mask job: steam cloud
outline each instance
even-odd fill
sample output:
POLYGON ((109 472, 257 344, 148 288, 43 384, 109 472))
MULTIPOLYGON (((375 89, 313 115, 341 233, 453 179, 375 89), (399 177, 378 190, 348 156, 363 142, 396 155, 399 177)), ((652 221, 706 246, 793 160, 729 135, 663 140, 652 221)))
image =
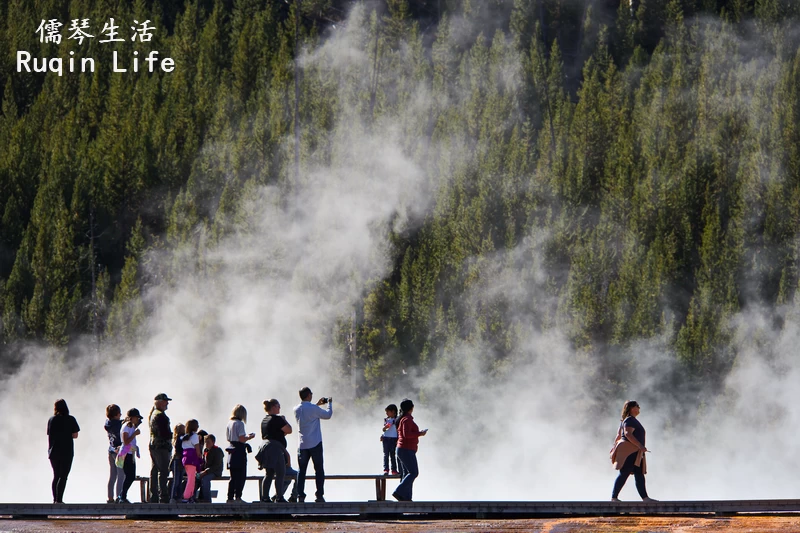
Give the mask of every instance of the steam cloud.
MULTIPOLYGON (((322 423, 327 473, 378 473, 381 469, 380 424, 386 402, 397 402, 410 393, 401 389, 369 406, 354 403, 330 334, 339 318, 348 317, 369 282, 385 276, 391 268, 386 230, 410 228, 422 221, 437 186, 410 154, 422 146, 404 147, 404 125, 418 123, 439 105, 424 87, 418 87, 401 122, 387 115, 369 130, 358 119, 358 99, 344 95, 333 165, 304 170, 303 184, 287 206, 277 188, 263 187, 254 198, 247 231, 227 237, 209 256, 212 273, 187 272, 176 287, 155 287, 146 296, 158 304, 146 327, 147 335, 136 350, 116 357, 88 354, 74 363, 37 347, 29 347, 24 366, 1 386, 0 407, 6 426, 0 437, 0 467, 7 482, 0 486, 0 501, 50 501, 50 469, 46 456, 45 424, 56 398, 64 397, 82 427, 65 499, 69 502, 103 501, 107 476, 106 437, 102 427, 106 403, 148 411, 155 393, 166 392, 174 399, 168 412, 174 424, 194 417, 221 441, 231 408, 238 402, 248 407, 248 430, 257 432, 264 398, 280 398, 290 424, 298 389, 308 384, 317 396, 334 396, 334 418, 322 423)), ((796 401, 799 366, 794 355, 800 336, 796 308, 787 308, 785 328, 774 332, 769 309, 746 310, 737 319, 741 352, 720 396, 664 388, 677 371, 665 338, 644 341, 623 351, 635 372, 625 387, 598 391, 596 363, 571 349, 563 331, 533 327, 531 305, 553 306, 544 290, 544 267, 536 262, 548 238, 534 231, 515 249, 484 260, 481 282, 462 298, 465 306, 473 299, 510 302, 521 331, 514 355, 495 368, 486 362, 490 347, 474 342, 442 347, 440 361, 430 373, 408 368, 413 389, 426 391, 424 402, 415 397, 417 422, 431 431, 419 444, 420 477, 415 486, 415 500, 607 500, 615 474, 607 455, 615 433, 622 401, 634 397, 643 404, 640 419, 648 430, 650 494, 658 499, 794 497, 797 471, 792 430, 800 420, 796 401)), ((304 69, 331 69, 335 76, 360 76, 368 83, 372 59, 362 51, 368 14, 359 6, 329 40, 303 58, 304 69)), ((375 496, 370 484, 328 482, 325 489, 328 500, 366 500, 375 496)), ((145 435, 137 475, 150 474, 145 435)), ((632 479, 621 498, 636 499, 632 479)), ((256 499, 255 484, 248 483, 245 498, 256 499)), ((296 434, 289 437, 290 449, 296 446, 296 434)), ((257 472, 251 455, 249 474, 257 472)))

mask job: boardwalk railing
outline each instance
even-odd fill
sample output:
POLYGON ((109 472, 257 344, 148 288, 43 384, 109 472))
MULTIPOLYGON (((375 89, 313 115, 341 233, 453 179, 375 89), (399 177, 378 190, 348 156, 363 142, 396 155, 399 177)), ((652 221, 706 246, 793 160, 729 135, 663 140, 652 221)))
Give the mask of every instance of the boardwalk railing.
MULTIPOLYGON (((397 475, 381 475, 377 474, 373 475, 368 474, 366 475, 326 475, 324 480, 374 480, 376 493, 376 501, 386 501, 386 479, 395 479, 399 480, 401 476, 397 475)), ((135 479, 140 482, 140 496, 142 502, 147 502, 149 495, 150 478, 140 476, 135 479)), ((263 487, 262 482, 265 476, 247 476, 246 481, 257 481, 258 485, 259 500, 263 500, 263 487)), ((212 479, 212 482, 219 481, 230 481, 230 476, 224 476, 212 479)), ((315 474, 306 476, 307 483, 316 479, 315 474)))

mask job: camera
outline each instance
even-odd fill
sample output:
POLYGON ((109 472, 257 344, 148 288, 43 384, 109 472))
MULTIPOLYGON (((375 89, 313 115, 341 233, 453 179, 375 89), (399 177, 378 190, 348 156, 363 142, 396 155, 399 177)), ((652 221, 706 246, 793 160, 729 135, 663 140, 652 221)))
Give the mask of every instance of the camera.
POLYGON ((323 397, 319 400, 324 404, 325 404, 329 403, 330 399, 329 397, 323 397))

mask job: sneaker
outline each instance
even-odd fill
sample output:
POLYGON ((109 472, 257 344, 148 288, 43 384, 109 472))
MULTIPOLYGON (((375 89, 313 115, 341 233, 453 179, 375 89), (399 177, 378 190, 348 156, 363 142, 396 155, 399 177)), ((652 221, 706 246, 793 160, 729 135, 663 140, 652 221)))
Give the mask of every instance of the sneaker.
POLYGON ((384 470, 383 473, 384 476, 388 476, 389 474, 389 470, 384 470))
POLYGON ((316 497, 315 502, 316 503, 324 503, 326 502, 324 498, 321 495, 320 497, 316 497))
POLYGON ((288 499, 289 504, 290 503, 297 503, 298 501, 297 497, 293 495, 288 499))
POLYGON ((169 504, 176 504, 177 502, 177 500, 173 498, 172 497, 169 501, 169 504))
POLYGON ((648 497, 644 498, 643 497, 643 502, 658 502, 658 500, 648 497))
POLYGON ((108 499, 107 500, 107 504, 115 504, 117 500, 110 498, 108 499))
POLYGON ((231 504, 236 503, 236 500, 232 499, 228 499, 227 498, 226 503, 231 504))
POLYGON ((613 497, 611 499, 612 502, 620 502, 621 500, 617 499, 619 498, 613 497))
POLYGON ((235 500, 235 503, 241 504, 250 503, 245 501, 240 497, 237 497, 235 500))
POLYGON ((394 470, 392 470, 391 473, 392 476, 395 476, 400 475, 398 471, 394 470))
POLYGON ((126 498, 121 497, 117 499, 117 503, 122 504, 130 504, 131 502, 126 498))

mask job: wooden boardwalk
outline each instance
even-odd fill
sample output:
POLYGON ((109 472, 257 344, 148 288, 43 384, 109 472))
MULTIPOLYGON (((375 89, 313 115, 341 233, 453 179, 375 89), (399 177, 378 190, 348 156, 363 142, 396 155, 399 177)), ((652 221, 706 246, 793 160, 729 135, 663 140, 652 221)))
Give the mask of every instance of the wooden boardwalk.
POLYGON ((289 504, 260 503, 244 504, 53 504, 0 504, 0 519, 96 518, 145 519, 178 519, 182 518, 278 520, 307 519, 321 520, 354 519, 374 520, 389 519, 421 519, 542 518, 638 515, 649 516, 764 514, 770 515, 800 513, 800 500, 735 500, 632 502, 504 501, 486 502, 451 501, 443 502, 340 502, 289 504))

